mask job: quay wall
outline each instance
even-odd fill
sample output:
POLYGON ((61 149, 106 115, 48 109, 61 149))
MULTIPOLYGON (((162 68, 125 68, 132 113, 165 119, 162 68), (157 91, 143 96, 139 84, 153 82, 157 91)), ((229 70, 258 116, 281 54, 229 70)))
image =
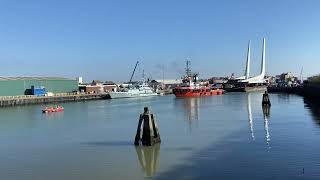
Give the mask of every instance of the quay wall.
POLYGON ((95 100, 110 99, 110 98, 109 94, 75 94, 73 95, 69 95, 49 96, 39 96, 41 97, 33 96, 22 96, 4 97, 0 97, 0 107, 13 106, 20 105, 39 104, 53 103, 64 102, 87 101, 85 100, 95 100))
POLYGON ((302 92, 303 94, 302 95, 310 97, 320 98, 320 84, 305 84, 303 88, 303 92, 302 92))
POLYGON ((268 88, 268 92, 272 93, 276 93, 278 92, 282 93, 295 94, 303 96, 308 97, 320 98, 320 85, 316 84, 306 84, 300 87, 281 87, 283 88, 275 87, 270 87, 268 88))

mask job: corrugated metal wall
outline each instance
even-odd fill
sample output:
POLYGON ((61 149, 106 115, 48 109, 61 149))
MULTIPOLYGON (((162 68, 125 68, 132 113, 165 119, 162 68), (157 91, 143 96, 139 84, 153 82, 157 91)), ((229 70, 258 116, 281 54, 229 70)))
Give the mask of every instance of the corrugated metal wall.
POLYGON ((75 80, 0 80, 0 96, 10 96, 25 95, 25 91, 28 89, 31 89, 31 86, 40 87, 38 86, 43 86, 49 91, 47 92, 60 93, 66 93, 76 91, 78 90, 78 82, 75 80))

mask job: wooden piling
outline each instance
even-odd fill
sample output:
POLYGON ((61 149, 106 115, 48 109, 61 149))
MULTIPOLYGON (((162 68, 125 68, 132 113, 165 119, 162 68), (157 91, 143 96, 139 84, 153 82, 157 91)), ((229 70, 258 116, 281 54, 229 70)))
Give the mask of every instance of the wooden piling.
POLYGON ((262 106, 271 106, 271 104, 268 93, 267 92, 266 90, 265 93, 263 95, 262 102, 262 106))
POLYGON ((140 114, 139 121, 135 138, 134 144, 136 145, 140 145, 140 141, 144 146, 150 146, 161 142, 161 141, 158 128, 156 123, 155 120, 154 114, 149 111, 148 107, 145 107, 144 109, 144 113, 140 114), (141 130, 142 128, 142 132, 141 134, 141 130))

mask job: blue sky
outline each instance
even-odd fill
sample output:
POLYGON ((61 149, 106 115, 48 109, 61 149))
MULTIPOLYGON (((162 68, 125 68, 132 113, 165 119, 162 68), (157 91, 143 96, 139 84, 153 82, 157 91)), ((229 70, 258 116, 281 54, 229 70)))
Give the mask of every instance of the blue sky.
POLYGON ((137 60, 141 62, 135 78, 139 78, 143 68, 154 80, 162 77, 162 66, 165 70, 165 78, 178 78, 182 75, 186 58, 192 59, 192 70, 200 73, 201 77, 205 78, 213 76, 228 76, 233 72, 240 76, 244 71, 245 57, 248 40, 252 40, 252 73, 258 73, 261 59, 262 38, 266 37, 266 45, 267 73, 272 75, 287 71, 291 71, 298 75, 303 66, 305 76, 319 73, 320 61, 320 1, 314 0, 254 0, 250 1, 224 0, 217 1, 213 0, 129 0, 100 1, 90 0, 60 0, 47 1, 43 0, 31 0, 27 1, 19 0, 0 0, 0 76, 20 76, 24 75, 41 76, 62 76, 74 78, 82 75, 87 82, 93 79, 122 81, 128 80, 134 65, 137 60))

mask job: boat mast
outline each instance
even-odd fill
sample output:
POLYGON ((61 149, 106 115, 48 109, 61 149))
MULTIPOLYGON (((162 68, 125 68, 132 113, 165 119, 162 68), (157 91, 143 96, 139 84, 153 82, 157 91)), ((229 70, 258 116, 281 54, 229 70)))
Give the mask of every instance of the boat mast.
POLYGON ((263 78, 261 79, 264 79, 265 73, 265 38, 263 38, 263 42, 262 55, 261 70, 261 74, 259 75, 263 78))
POLYGON ((302 84, 303 81, 303 66, 301 69, 300 76, 300 80, 302 84))
POLYGON ((145 82, 145 72, 143 68, 143 71, 142 76, 143 82, 145 82))
POLYGON ((162 72, 162 89, 166 88, 165 87, 164 80, 164 69, 165 69, 163 65, 162 72))
POLYGON ((251 42, 250 39, 248 45, 247 58, 247 62, 246 66, 245 79, 249 79, 250 75, 250 46, 251 42))
POLYGON ((190 66, 191 62, 192 61, 188 60, 186 62, 186 74, 189 78, 192 74, 191 73, 191 67, 190 66))
POLYGON ((129 84, 131 84, 132 80, 133 77, 137 66, 139 63, 139 61, 136 62, 136 63, 133 71, 130 79, 129 84))

